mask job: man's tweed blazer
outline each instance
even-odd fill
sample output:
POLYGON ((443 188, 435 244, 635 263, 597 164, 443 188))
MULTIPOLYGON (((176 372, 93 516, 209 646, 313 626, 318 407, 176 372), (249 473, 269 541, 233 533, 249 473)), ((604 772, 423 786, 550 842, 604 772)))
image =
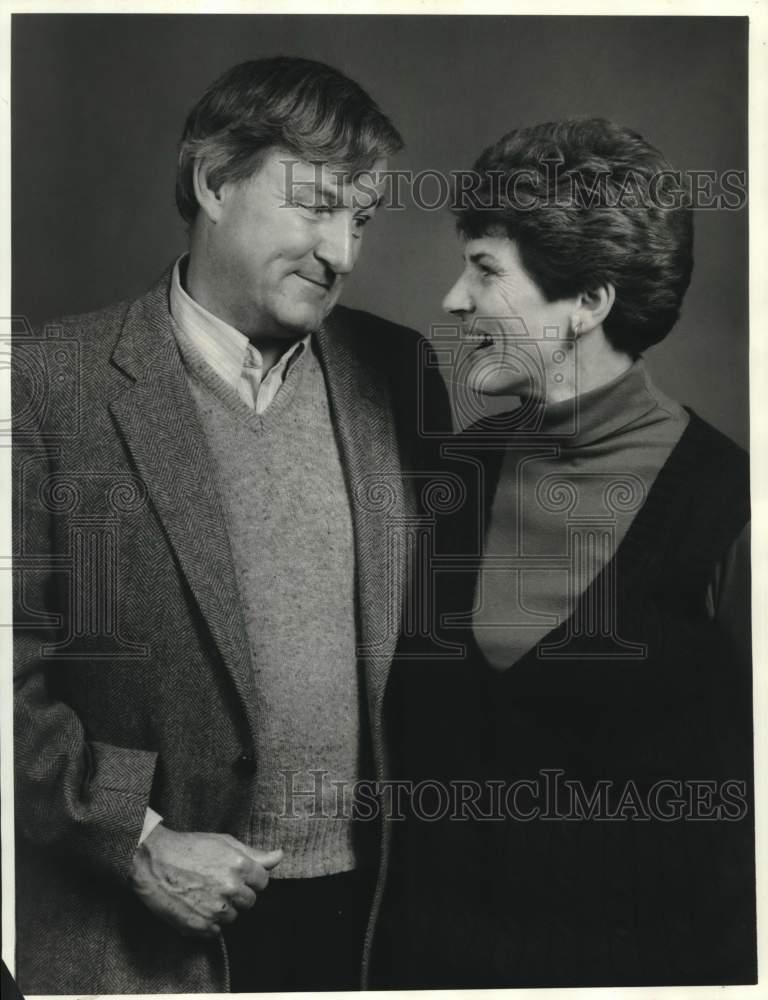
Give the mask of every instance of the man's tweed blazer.
MULTIPOLYGON (((170 271, 143 298, 95 313, 67 319, 34 335, 19 335, 14 342, 14 410, 15 702, 17 982, 25 994, 227 991, 227 955, 221 942, 185 938, 159 921, 134 895, 126 879, 149 804, 175 829, 246 835, 255 770, 254 735, 258 725, 252 665, 221 502, 210 456, 173 335, 168 303, 170 271)), ((381 710, 404 598, 409 529, 419 510, 418 493, 436 462, 437 448, 419 427, 448 425, 447 393, 421 336, 368 314, 338 307, 316 337, 350 496, 355 536, 359 631, 370 733, 377 777, 388 774, 381 710)), ((377 900, 385 875, 388 837, 385 823, 377 900)))

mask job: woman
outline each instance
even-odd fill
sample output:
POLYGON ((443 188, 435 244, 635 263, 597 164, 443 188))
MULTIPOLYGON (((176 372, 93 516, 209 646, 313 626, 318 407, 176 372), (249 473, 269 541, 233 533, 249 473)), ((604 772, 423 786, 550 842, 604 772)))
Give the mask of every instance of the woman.
POLYGON ((435 547, 446 584, 440 597, 444 624, 436 649, 461 642, 467 654, 460 662, 414 657, 395 684, 404 731, 403 777, 463 787, 439 816, 416 795, 400 843, 388 926, 395 982, 416 986, 550 986, 730 983, 755 981, 750 669, 748 646, 748 466, 741 449, 654 387, 641 355, 668 334, 677 320, 692 268, 692 214, 680 176, 639 134, 595 118, 512 131, 483 153, 475 166, 481 187, 456 211, 465 267, 443 302, 462 330, 460 417, 476 406, 477 395, 519 397, 520 405, 474 422, 448 448, 454 476, 461 471, 465 501, 442 528, 435 547), (456 807, 471 798, 471 775, 480 789, 469 811, 456 807))

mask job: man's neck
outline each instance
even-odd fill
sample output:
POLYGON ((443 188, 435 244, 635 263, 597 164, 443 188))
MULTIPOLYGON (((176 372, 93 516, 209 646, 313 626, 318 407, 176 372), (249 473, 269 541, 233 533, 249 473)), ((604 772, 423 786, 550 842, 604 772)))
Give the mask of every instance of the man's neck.
POLYGON ((261 355, 263 363, 262 375, 266 375, 300 337, 286 338, 260 334, 254 331, 242 329, 236 318, 230 315, 225 307, 211 291, 211 285, 203 271, 198 265, 194 255, 189 254, 180 267, 180 282, 187 294, 204 309, 245 335, 261 355))

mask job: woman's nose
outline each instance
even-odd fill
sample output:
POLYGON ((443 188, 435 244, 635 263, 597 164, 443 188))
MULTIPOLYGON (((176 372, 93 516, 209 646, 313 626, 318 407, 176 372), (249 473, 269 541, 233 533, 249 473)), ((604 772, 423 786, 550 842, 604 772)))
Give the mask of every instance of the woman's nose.
POLYGON ((455 283, 443 299, 442 306, 445 311, 455 315, 463 315, 471 312, 473 308, 471 299, 467 292, 465 283, 462 276, 455 283))

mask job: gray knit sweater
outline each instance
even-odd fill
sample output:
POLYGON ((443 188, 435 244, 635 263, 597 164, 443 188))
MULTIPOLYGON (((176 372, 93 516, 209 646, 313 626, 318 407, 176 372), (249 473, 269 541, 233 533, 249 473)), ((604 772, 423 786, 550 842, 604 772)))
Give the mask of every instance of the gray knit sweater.
POLYGON ((257 770, 251 828, 251 846, 267 849, 281 847, 286 854, 273 877, 307 878, 349 870, 366 860, 350 815, 350 790, 361 774, 362 737, 361 718, 362 691, 356 647, 354 543, 348 495, 334 433, 322 369, 312 346, 293 363, 277 396, 263 415, 256 415, 177 330, 190 385, 216 465, 245 615, 258 694, 257 770))

